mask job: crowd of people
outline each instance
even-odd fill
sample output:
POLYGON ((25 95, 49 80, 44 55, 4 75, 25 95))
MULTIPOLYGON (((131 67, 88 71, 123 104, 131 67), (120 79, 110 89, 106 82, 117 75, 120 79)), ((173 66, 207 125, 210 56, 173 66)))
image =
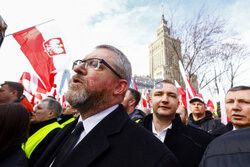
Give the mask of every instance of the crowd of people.
POLYGON ((65 96, 68 104, 64 109, 55 98, 50 96, 40 101, 38 105, 32 106, 23 94, 23 87, 21 83, 5 81, 0 88, 0 167, 6 166, 57 167, 77 166, 82 167, 101 167, 105 166, 112 167, 136 167, 140 166, 147 167, 199 167, 246 166, 250 165, 250 145, 249 141, 250 131, 250 86, 239 86, 229 89, 225 98, 226 113, 230 122, 226 125, 222 124, 220 119, 215 119, 212 113, 206 109, 206 104, 201 97, 193 97, 189 102, 191 114, 189 116, 186 108, 180 105, 178 90, 172 81, 167 79, 157 82, 151 92, 151 112, 145 112, 137 108, 141 95, 139 91, 129 88, 132 73, 131 64, 125 55, 118 49, 109 45, 99 45, 81 60, 76 60, 73 65, 74 74, 70 80, 68 89, 65 96))

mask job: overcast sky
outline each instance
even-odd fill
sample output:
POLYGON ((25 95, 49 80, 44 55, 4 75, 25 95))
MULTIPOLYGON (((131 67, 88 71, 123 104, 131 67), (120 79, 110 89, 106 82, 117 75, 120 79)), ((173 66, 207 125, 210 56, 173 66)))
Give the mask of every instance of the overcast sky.
MULTIPOLYGON (((250 24, 249 20, 250 16, 250 0, 163 0, 68 0, 1 0, 0 14, 8 25, 6 35, 55 18, 61 24, 60 28, 66 38, 68 45, 67 52, 71 57, 71 62, 76 59, 82 59, 95 46, 99 44, 111 44, 118 48, 126 54, 131 62, 133 70, 133 75, 149 75, 149 50, 148 46, 157 38, 156 32, 159 26, 162 11, 161 6, 163 1, 165 17, 168 21, 169 13, 175 13, 176 22, 181 22, 196 14, 203 5, 206 9, 211 13, 221 17, 227 21, 226 28, 229 34, 235 38, 240 39, 245 44, 250 46, 250 24)), ((5 38, 0 51, 0 81, 9 80, 18 81, 23 71, 27 71, 31 70, 30 64, 22 54, 18 53, 20 51, 11 35, 5 38)), ((242 78, 239 82, 250 85, 249 75, 246 79, 242 78)), ((244 71, 246 75, 250 74, 249 62, 244 71)))

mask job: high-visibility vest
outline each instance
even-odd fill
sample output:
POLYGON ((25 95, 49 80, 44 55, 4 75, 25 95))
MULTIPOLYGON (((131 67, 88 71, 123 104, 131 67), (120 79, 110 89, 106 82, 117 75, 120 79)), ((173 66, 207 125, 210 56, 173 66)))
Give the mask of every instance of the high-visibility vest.
POLYGON ((30 159, 30 157, 32 153, 39 143, 53 130, 57 128, 61 128, 60 124, 58 122, 54 122, 52 123, 47 125, 41 128, 37 131, 31 136, 28 138, 27 142, 22 145, 22 149, 23 149, 25 153, 27 158, 30 159))
POLYGON ((62 128, 68 124, 74 121, 75 119, 76 118, 71 118, 69 119, 61 124, 60 124, 62 128))

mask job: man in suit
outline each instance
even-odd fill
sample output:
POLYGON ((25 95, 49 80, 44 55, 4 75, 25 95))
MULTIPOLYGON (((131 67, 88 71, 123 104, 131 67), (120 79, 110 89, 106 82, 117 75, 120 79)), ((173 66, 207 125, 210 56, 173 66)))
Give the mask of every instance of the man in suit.
POLYGON ((172 81, 168 80, 164 80, 157 83, 156 84, 152 91, 151 104, 153 110, 153 114, 150 114, 144 119, 143 126, 151 132, 169 148, 175 155, 180 163, 181 167, 198 167, 199 163, 206 148, 208 144, 213 138, 213 136, 202 130, 189 126, 184 125, 181 120, 180 116, 176 112, 179 103, 178 98, 178 90, 175 86, 172 81))
POLYGON ((72 107, 76 108, 80 113, 80 117, 61 130, 36 164, 37 167, 56 166, 65 167, 70 166, 79 167, 77 166, 85 167, 89 166, 96 167, 124 167, 135 167, 142 166, 146 167, 161 166, 169 166, 173 167, 177 166, 177 161, 173 153, 156 138, 151 134, 137 124, 130 120, 124 108, 120 103, 122 102, 131 79, 131 67, 130 63, 124 54, 115 47, 108 45, 101 45, 96 47, 94 51, 89 54, 82 60, 76 60, 73 65, 73 68, 76 73, 70 80, 68 90, 66 94, 66 99, 72 107))

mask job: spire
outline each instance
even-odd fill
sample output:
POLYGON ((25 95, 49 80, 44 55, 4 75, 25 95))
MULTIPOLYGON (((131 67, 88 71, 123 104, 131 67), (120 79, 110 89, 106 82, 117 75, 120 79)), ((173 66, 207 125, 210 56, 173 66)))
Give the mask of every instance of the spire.
POLYGON ((164 19, 164 5, 163 0, 161 5, 162 7, 162 19, 164 19))
POLYGON ((160 22, 160 26, 157 32, 157 34, 158 36, 162 34, 170 35, 170 31, 168 27, 167 26, 167 22, 164 17, 164 3, 163 2, 165 1, 162 0, 161 6, 162 8, 162 17, 160 22))

